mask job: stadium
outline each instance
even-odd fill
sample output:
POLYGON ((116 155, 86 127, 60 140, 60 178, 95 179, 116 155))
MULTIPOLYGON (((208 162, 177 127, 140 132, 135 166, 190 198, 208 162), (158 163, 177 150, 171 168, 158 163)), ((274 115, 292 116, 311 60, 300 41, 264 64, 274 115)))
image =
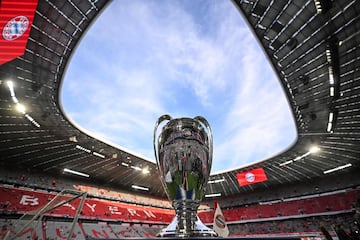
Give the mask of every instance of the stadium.
MULTIPOLYGON (((61 86, 69 61, 86 32, 101 13, 111 7, 111 0, 40 0, 18 1, 0 0, 0 23, 2 36, 0 42, 0 192, 0 239, 94 239, 157 238, 159 231, 171 223, 175 213, 160 180, 158 168, 156 164, 87 134, 68 119, 60 103, 61 86), (25 110, 22 103, 28 106, 25 110)), ((285 1, 257 0, 233 0, 234 7, 246 21, 271 64, 285 93, 296 123, 297 137, 293 145, 278 155, 241 168, 210 175, 203 201, 197 213, 202 222, 210 227, 214 227, 215 202, 219 203, 230 237, 244 239, 285 238, 298 239, 359 239, 360 183, 359 167, 360 163, 360 2, 355 0, 333 1, 329 0, 285 1)))

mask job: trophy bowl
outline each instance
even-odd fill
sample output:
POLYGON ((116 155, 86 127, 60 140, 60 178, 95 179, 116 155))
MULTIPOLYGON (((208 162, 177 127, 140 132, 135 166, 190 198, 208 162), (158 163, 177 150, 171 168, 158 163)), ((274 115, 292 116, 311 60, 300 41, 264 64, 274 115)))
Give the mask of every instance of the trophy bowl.
POLYGON ((163 237, 214 237, 218 235, 211 229, 207 227, 202 223, 197 214, 197 210, 205 192, 205 187, 209 177, 212 163, 213 145, 212 134, 210 126, 207 120, 200 116, 193 118, 178 118, 174 119, 168 115, 162 115, 157 121, 155 125, 153 141, 155 156, 160 174, 160 178, 165 191, 175 210, 176 215, 170 224, 165 228, 161 230, 158 236, 163 237), (161 132, 157 135, 157 131, 160 124, 165 121, 168 121, 162 128, 161 132))

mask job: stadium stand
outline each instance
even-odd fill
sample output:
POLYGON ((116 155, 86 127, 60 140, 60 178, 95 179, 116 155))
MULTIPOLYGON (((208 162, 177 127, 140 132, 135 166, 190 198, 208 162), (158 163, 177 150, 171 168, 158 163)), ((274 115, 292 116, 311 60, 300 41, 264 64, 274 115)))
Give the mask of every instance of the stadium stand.
MULTIPOLYGON (((92 239, 107 238, 147 237, 156 236, 157 232, 172 220, 174 213, 164 198, 157 203, 148 196, 144 197, 127 192, 121 192, 106 188, 77 183, 71 180, 55 179, 51 176, 13 171, 1 174, 0 201, 0 213, 3 218, 1 224, 3 237, 9 229, 12 235, 24 225, 25 221, 16 221, 22 214, 31 213, 48 202, 58 193, 61 188, 69 187, 75 190, 86 190, 89 194, 73 232, 73 238, 77 239, 94 238, 92 239)), ((330 182, 323 179, 313 181, 311 185, 301 183, 288 186, 284 190, 280 187, 276 192, 260 191, 241 197, 233 197, 218 199, 223 207, 223 213, 230 230, 230 236, 245 237, 263 236, 273 234, 291 236, 301 233, 311 237, 323 236, 320 226, 328 230, 333 237, 338 237, 334 226, 342 225, 345 232, 349 234, 359 228, 353 223, 356 205, 360 198, 360 190, 353 181, 353 176, 349 175, 341 178, 336 182, 330 182)), ((69 231, 76 207, 79 203, 79 199, 77 199, 46 214, 41 224, 37 223, 27 227, 20 235, 25 238, 38 239, 64 239, 69 231)), ((198 215, 203 222, 210 226, 212 225, 214 214, 211 201, 206 201, 198 215)))
MULTIPOLYGON (((353 223, 355 212, 355 206, 360 197, 360 188, 350 188, 318 194, 311 194, 306 196, 286 198, 279 201, 266 202, 227 209, 223 209, 223 213, 230 230, 231 236, 255 236, 269 234, 284 234, 289 237, 300 232, 314 236, 321 235, 320 224, 328 229, 333 229, 332 225, 344 225, 348 234, 358 227, 353 223)), ((159 226, 170 223, 174 215, 174 210, 128 203, 92 197, 85 200, 84 206, 79 217, 80 222, 76 226, 73 233, 75 239, 93 238, 144 237, 156 236, 159 226)), ((0 214, 5 218, 2 222, 2 237, 9 230, 13 234, 24 226, 25 220, 18 221, 14 219, 20 215, 33 213, 52 199, 56 195, 47 191, 22 187, 2 186, 0 190, 0 214)), ((44 217, 52 220, 36 221, 19 234, 23 237, 47 236, 47 239, 57 236, 59 238, 66 236, 71 226, 70 220, 74 218, 76 207, 81 199, 76 199, 45 214, 44 217)), ((213 220, 214 212, 211 208, 206 211, 200 211, 199 216, 204 223, 211 225, 213 220)))

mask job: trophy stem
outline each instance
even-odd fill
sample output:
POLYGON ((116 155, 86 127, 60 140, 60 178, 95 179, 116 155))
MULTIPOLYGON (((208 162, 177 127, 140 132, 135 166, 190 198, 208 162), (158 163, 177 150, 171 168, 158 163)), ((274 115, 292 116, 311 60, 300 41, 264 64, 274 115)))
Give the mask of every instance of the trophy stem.
POLYGON ((173 201, 173 206, 175 209, 176 214, 170 225, 166 228, 161 231, 158 236, 163 237, 204 237, 208 238, 217 237, 217 233, 213 230, 204 225, 199 218, 197 214, 197 210, 200 204, 200 201, 184 200, 180 200, 182 201, 176 200, 178 201, 173 201))
POLYGON ((181 201, 174 201, 173 204, 174 210, 175 208, 176 215, 178 219, 178 228, 179 232, 192 232, 196 230, 196 226, 195 223, 198 219, 197 212, 197 210, 200 204, 198 201, 191 201, 183 200, 181 201))

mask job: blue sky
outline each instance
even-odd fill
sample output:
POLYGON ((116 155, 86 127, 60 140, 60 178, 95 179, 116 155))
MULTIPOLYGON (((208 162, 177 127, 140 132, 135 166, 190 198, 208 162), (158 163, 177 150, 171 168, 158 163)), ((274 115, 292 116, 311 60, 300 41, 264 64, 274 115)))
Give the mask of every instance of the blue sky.
POLYGON ((208 120, 213 130, 214 150, 212 173, 233 169, 271 157, 287 148, 295 141, 296 133, 294 122, 289 106, 279 82, 261 48, 241 16, 231 1, 187 0, 123 0, 112 2, 86 33, 73 55, 62 84, 61 101, 64 109, 69 118, 87 132, 115 146, 125 149, 154 162, 152 140, 154 125, 160 115, 169 114, 173 117, 193 117, 200 115, 208 120))

